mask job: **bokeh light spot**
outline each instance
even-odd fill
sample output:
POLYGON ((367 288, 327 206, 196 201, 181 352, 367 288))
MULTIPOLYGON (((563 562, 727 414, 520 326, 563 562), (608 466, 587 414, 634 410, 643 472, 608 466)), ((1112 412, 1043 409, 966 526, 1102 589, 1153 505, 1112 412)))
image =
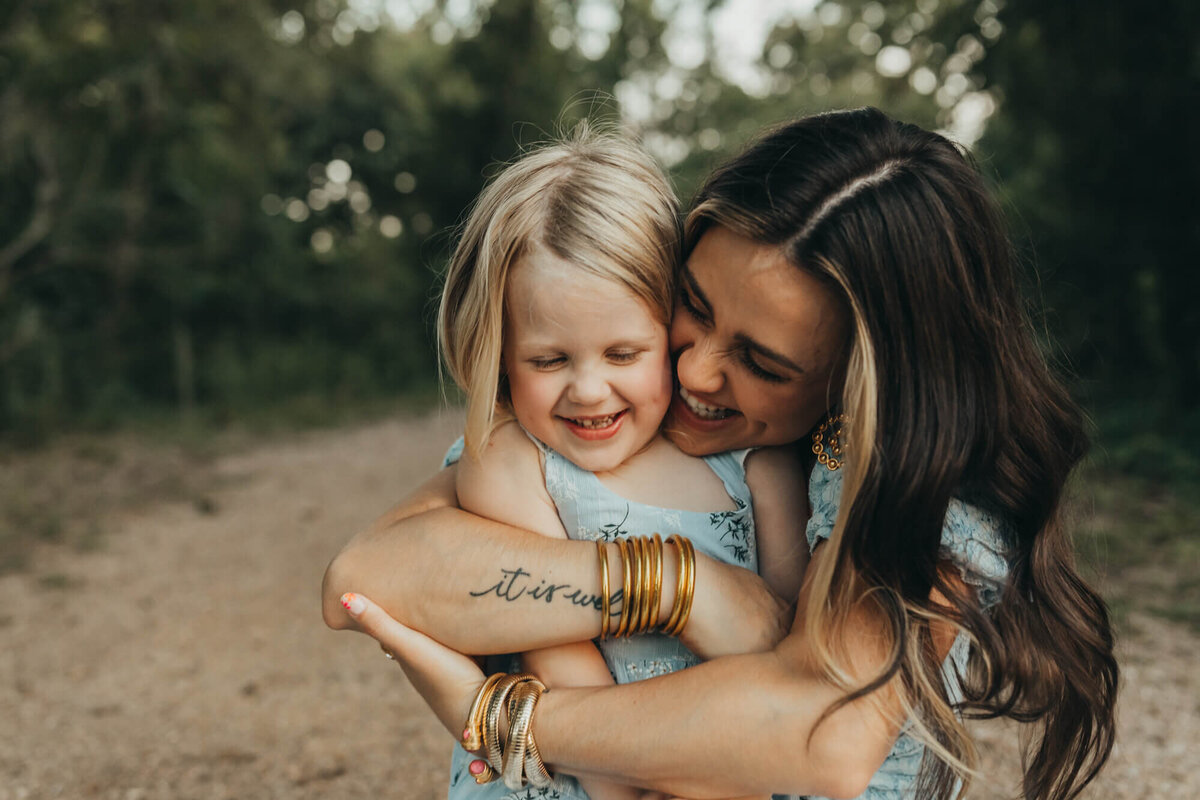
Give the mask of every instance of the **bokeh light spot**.
POLYGON ((313 232, 310 238, 310 244, 314 251, 321 254, 327 253, 332 249, 334 242, 334 238, 331 232, 323 227, 313 232))
POLYGON ((912 64, 912 57, 907 49, 894 45, 884 47, 878 52, 875 62, 876 71, 883 77, 896 78, 907 74, 912 64))
POLYGON ((433 225, 432 219, 428 213, 421 212, 413 216, 412 221, 413 230, 419 235, 425 236, 432 231, 433 225))
POLYGON ((366 149, 371 152, 379 152, 385 145, 386 140, 384 135, 379 129, 370 129, 363 134, 363 144, 366 149))
POLYGON ((932 70, 922 65, 912 72, 909 77, 910 86, 918 93, 924 95, 932 94, 937 89, 938 81, 936 74, 932 70))
POLYGON ((393 239, 399 237, 403 231, 403 223, 399 218, 393 215, 384 215, 379 222, 379 229, 381 234, 387 238, 393 239))
POLYGON ((308 219, 310 214, 310 210, 308 206, 304 201, 297 198, 289 198, 286 202, 285 209, 287 217, 295 222, 302 222, 308 219))
POLYGON ((270 216, 275 216, 282 213, 284 205, 282 199, 277 195, 272 193, 264 195, 261 199, 260 204, 262 211, 270 216))
POLYGON ((401 172, 396 175, 394 181, 394 188, 399 192, 403 194, 408 194, 414 191, 417 185, 417 181, 414 175, 409 172, 401 172))
POLYGON ((349 164, 345 161, 341 159, 333 159, 326 165, 325 169, 326 175, 331 182, 345 184, 350 180, 352 174, 352 170, 349 164))

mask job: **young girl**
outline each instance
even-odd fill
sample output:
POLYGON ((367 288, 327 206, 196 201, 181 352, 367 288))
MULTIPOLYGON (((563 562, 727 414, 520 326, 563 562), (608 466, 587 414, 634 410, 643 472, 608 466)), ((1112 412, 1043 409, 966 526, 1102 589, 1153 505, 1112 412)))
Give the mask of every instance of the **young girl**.
MULTIPOLYGON (((439 342, 451 374, 467 395, 466 450, 456 473, 458 499, 463 509, 552 537, 610 541, 630 535, 683 535, 708 556, 753 570, 766 563, 764 575, 781 597, 796 598, 807 550, 793 532, 806 510, 796 484, 804 479, 787 451, 763 451, 744 469, 747 450, 696 458, 684 455, 658 431, 674 393, 667 329, 674 301, 673 280, 680 256, 677 205, 665 178, 647 153, 619 136, 597 134, 584 125, 567 140, 535 150, 504 170, 483 192, 469 216, 449 268, 439 314, 439 342)), ((523 654, 524 669, 535 672, 550 686, 580 686, 630 682, 692 666, 700 660, 674 638, 649 634, 624 638, 550 648, 523 654)), ((581 798, 581 788, 570 778, 558 778, 549 793, 510 792, 500 782, 478 786, 470 775, 471 754, 456 746, 450 798, 581 798)), ((595 779, 579 781, 592 800, 637 797, 638 791, 595 779)), ((612 613, 619 611, 620 595, 614 595, 612 613)))

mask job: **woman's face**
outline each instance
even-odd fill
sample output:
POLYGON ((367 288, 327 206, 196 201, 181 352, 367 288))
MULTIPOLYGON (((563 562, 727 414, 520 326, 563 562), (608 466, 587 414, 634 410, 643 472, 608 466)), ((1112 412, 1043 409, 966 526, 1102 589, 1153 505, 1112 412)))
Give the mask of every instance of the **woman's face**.
POLYGON ((705 231, 684 266, 669 340, 679 383, 664 430, 681 450, 696 456, 733 449, 789 443, 800 438, 813 427, 840 392, 842 361, 848 330, 848 316, 837 296, 821 281, 790 263, 779 248, 763 245, 718 226, 705 231))

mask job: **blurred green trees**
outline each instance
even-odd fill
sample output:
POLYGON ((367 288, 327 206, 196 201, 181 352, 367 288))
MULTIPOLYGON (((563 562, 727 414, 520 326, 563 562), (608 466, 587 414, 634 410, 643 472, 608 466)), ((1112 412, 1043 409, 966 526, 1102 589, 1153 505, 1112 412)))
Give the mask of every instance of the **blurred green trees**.
POLYGON ((1131 7, 1109 0, 1078 9, 1024 0, 931 0, 805 4, 776 22, 747 75, 736 76, 718 53, 718 33, 744 22, 701 0, 508 0, 433 3, 362 0, 73 0, 24 0, 0 9, 0 431, 31 434, 116 421, 157 408, 225 418, 306 395, 328 409, 432 382, 431 301, 452 228, 495 164, 580 115, 622 115, 670 165, 685 199, 707 170, 761 126, 800 113, 869 102, 903 118, 978 141, 975 153, 1010 205, 1019 235, 1040 266, 1052 329, 1093 396, 1151 397, 1170 419, 1195 406, 1200 382, 1200 317, 1195 305, 1199 225, 1191 194, 1200 166, 1188 147, 1198 140, 1197 10, 1186 2, 1131 7))

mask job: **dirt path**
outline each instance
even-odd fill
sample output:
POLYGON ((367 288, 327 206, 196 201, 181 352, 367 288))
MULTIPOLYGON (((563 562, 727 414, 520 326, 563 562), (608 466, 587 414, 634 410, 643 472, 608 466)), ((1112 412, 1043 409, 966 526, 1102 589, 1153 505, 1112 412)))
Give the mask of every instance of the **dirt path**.
MULTIPOLYGON (((430 472, 460 424, 457 415, 446 414, 305 436, 216 460, 204 502, 162 502, 114 512, 103 521, 107 533, 96 553, 49 546, 36 553, 31 570, 0 578, 0 798, 205 798, 442 798, 449 739, 397 671, 365 637, 328 631, 320 621, 318 590, 323 567, 339 545, 430 472)), ((1181 628, 1139 618, 1123 647, 1126 685, 1121 713, 1122 737, 1115 760, 1089 798, 1200 797, 1200 639, 1181 628)), ((990 799, 1007 796, 1013 737, 991 728, 982 732, 990 773, 971 796, 990 799)))

